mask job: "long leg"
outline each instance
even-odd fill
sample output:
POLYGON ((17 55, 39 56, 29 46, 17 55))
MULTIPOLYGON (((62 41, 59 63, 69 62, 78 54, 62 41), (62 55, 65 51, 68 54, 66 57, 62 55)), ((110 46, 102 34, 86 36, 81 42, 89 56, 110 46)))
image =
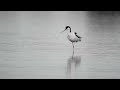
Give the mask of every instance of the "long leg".
POLYGON ((74 44, 72 42, 73 48, 73 57, 74 55, 74 44))

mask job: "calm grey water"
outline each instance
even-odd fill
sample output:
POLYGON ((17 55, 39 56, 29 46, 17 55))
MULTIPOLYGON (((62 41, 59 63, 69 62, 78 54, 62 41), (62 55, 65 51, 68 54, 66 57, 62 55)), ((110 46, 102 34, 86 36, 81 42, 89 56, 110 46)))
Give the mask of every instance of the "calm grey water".
POLYGON ((93 12, 81 11, 76 12, 74 11, 36 11, 0 11, 0 78, 14 79, 18 78, 20 79, 24 79, 28 78, 29 79, 33 78, 42 79, 97 79, 95 78, 102 79, 113 79, 120 78, 120 22, 120 18, 119 14, 111 15, 101 14, 93 12), (75 53, 72 58, 72 45, 67 39, 67 32, 61 33, 67 25, 71 26, 72 31, 76 31, 79 35, 83 37, 81 42, 75 44, 75 53))

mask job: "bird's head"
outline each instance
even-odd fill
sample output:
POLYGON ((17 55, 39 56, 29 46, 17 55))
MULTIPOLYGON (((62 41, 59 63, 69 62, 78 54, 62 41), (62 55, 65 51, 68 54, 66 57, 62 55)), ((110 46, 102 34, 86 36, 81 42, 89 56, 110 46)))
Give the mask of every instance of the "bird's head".
POLYGON ((61 32, 63 32, 67 30, 68 30, 69 27, 70 31, 71 33, 71 29, 70 26, 66 26, 64 31, 61 32))
POLYGON ((65 29, 66 31, 69 27, 70 29, 70 26, 66 26, 65 29))

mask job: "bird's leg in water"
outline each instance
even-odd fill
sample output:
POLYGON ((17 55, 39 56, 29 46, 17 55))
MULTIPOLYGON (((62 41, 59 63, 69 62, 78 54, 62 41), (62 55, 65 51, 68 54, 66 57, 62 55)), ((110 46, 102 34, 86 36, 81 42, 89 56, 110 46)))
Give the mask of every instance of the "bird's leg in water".
POLYGON ((73 52, 72 59, 74 55, 74 44, 72 42, 73 48, 73 52))

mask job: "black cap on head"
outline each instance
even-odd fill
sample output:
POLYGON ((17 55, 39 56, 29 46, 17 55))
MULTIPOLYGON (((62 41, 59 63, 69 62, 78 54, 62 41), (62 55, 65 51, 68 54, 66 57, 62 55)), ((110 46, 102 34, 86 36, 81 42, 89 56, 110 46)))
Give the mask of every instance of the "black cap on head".
POLYGON ((68 28, 70 28, 70 26, 66 26, 66 30, 68 28))

